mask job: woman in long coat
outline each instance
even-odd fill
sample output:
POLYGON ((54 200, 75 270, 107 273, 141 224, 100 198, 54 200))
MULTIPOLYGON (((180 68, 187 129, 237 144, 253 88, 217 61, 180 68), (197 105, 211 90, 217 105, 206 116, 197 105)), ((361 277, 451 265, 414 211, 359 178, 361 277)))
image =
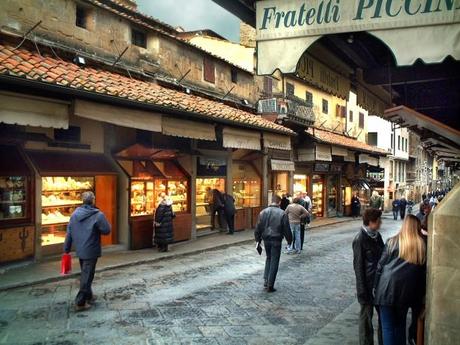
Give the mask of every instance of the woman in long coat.
POLYGON ((359 197, 357 192, 355 192, 351 200, 352 212, 352 216, 355 218, 360 216, 361 210, 361 205, 359 197))
POLYGON ((156 210, 154 220, 154 243, 157 245, 160 252, 168 252, 168 244, 173 243, 173 219, 175 215, 172 209, 172 202, 165 195, 162 199, 159 205, 156 210))

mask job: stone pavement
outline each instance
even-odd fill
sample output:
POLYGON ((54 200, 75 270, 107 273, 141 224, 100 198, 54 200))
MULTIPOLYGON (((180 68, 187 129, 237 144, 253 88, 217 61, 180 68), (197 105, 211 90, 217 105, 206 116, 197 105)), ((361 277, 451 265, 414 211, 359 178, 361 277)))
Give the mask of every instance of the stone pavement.
MULTIPOLYGON (((73 310, 73 299, 78 289, 77 279, 70 279, 9 290, 0 292, 0 344, 22 345, 57 344, 153 344, 271 345, 307 344, 312 345, 357 344, 357 315, 354 276, 352 266, 351 242, 360 225, 359 221, 333 225, 307 234, 305 251, 299 255, 283 255, 276 286, 279 291, 269 295, 262 289, 262 277, 264 258, 256 254, 253 243, 242 243, 216 250, 124 267, 97 273, 93 289, 99 298, 93 310, 77 313, 73 310)), ((385 219, 382 232, 385 237, 395 232, 400 221, 385 219)))
MULTIPOLYGON (((222 233, 201 237, 194 241, 183 242, 171 246, 171 250, 166 253, 161 253, 154 249, 147 249, 134 251, 118 250, 104 250, 103 257, 98 261, 97 272, 133 265, 167 259, 183 255, 189 255, 198 253, 204 251, 219 249, 239 243, 249 242, 253 241, 253 230, 238 232, 233 236, 228 236, 222 233)), ((0 267, 0 291, 11 288, 25 286, 33 284, 59 280, 73 278, 79 275, 80 271, 78 259, 74 257, 72 264, 73 269, 72 274, 65 276, 60 276, 60 257, 36 263, 21 264, 20 266, 15 265, 6 269, 0 267)), ((332 224, 350 221, 353 219, 347 217, 341 218, 317 219, 312 224, 312 229, 318 228, 332 224)))

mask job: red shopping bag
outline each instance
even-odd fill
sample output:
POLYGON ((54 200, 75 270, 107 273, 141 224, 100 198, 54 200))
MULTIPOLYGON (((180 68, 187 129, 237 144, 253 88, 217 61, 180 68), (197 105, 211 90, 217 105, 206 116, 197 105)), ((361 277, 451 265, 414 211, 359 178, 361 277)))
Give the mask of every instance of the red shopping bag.
POLYGON ((62 256, 61 265, 61 273, 62 275, 69 274, 71 271, 72 259, 70 254, 66 253, 65 252, 62 256))

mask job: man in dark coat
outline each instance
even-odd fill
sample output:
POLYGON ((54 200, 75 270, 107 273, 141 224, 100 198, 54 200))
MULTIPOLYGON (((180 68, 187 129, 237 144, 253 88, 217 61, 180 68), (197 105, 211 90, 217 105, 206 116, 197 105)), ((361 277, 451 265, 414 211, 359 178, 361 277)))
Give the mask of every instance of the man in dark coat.
POLYGON ((224 207, 223 194, 216 188, 215 188, 211 190, 211 206, 210 204, 211 212, 211 227, 214 231, 215 227, 215 218, 216 212, 218 217, 218 222, 219 228, 223 229, 223 213, 224 207))
POLYGON ((355 192, 351 200, 352 214, 353 218, 359 217, 361 212, 361 205, 359 197, 357 192, 355 192))
POLYGON ((405 216, 407 204, 407 201, 404 196, 400 199, 400 202, 399 207, 401 220, 403 220, 405 216))
MULTIPOLYGON (((381 224, 381 210, 369 208, 364 212, 363 219, 363 225, 353 241, 352 247, 353 249, 353 263, 356 279, 357 297, 360 304, 359 335, 359 345, 374 345, 374 331, 372 321, 374 307, 373 302, 373 289, 375 276, 378 262, 381 256, 384 246, 382 238, 378 231, 381 224)), ((380 325, 378 330, 379 340, 379 345, 383 344, 380 325)))
POLYGON ((173 242, 173 219, 175 215, 172 209, 172 204, 171 200, 164 195, 160 203, 155 212, 154 223, 154 243, 157 244, 158 248, 160 252, 168 252, 168 245, 173 242))
POLYGON ((288 198, 289 194, 283 194, 282 197, 280 205, 280 207, 282 210, 286 210, 287 206, 291 203, 290 202, 288 198))
POLYGON ((80 282, 80 288, 75 300, 77 311, 88 309, 91 307, 91 303, 95 301, 95 297, 92 292, 92 284, 94 277, 97 260, 101 255, 101 235, 106 235, 110 233, 111 227, 103 213, 99 209, 94 206, 95 200, 95 195, 91 192, 84 192, 82 195, 83 206, 77 208, 73 213, 68 224, 66 237, 64 245, 64 253, 70 253, 73 244, 76 249, 76 254, 79 259, 81 269, 80 282))
POLYGON ((398 216, 400 209, 400 200, 398 199, 394 199, 392 203, 392 211, 394 219, 395 220, 399 219, 398 218, 398 216))
POLYGON ((223 193, 224 209, 224 214, 228 227, 228 233, 229 235, 233 235, 235 230, 234 225, 234 220, 236 211, 235 204, 235 199, 230 195, 226 193, 224 195, 223 193))
POLYGON ((260 212, 255 231, 255 239, 258 244, 263 240, 266 253, 266 260, 264 274, 264 286, 267 290, 267 292, 276 292, 274 285, 279 265, 283 237, 285 238, 290 246, 292 242, 292 233, 289 224, 288 217, 283 210, 279 207, 281 199, 278 195, 274 195, 270 206, 260 212))

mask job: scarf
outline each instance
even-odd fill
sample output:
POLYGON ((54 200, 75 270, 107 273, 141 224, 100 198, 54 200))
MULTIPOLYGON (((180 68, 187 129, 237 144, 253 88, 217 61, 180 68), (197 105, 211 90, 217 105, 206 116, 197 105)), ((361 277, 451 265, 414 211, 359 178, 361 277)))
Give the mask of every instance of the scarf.
POLYGON ((367 234, 367 235, 373 239, 376 239, 378 235, 378 232, 377 231, 373 231, 369 229, 365 226, 363 224, 362 228, 367 234))

